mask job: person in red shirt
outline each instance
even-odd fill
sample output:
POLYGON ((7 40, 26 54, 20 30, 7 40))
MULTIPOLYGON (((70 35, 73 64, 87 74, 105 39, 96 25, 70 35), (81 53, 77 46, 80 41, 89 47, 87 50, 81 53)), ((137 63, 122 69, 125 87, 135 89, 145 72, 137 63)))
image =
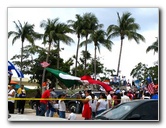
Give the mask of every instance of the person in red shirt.
MULTIPOLYGON (((40 100, 40 110, 41 108, 39 115, 40 116, 45 116, 45 113, 47 109, 48 100, 40 100)), ((42 98, 51 98, 50 92, 53 91, 53 87, 51 86, 50 85, 49 89, 44 91, 41 97, 42 98)))

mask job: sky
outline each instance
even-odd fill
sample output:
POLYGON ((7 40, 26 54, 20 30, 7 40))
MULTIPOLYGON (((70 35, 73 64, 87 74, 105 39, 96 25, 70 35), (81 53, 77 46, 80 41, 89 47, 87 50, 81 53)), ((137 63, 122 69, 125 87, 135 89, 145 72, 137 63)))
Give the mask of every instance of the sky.
MULTIPOLYGON (((63 127, 65 126, 75 128, 90 128, 95 126, 100 127, 121 127, 126 128, 130 127, 139 128, 144 128, 151 127, 156 128, 160 127, 163 128, 165 127, 166 111, 165 112, 164 92, 166 89, 164 76, 166 71, 164 66, 165 64, 165 60, 164 55, 166 54, 164 49, 165 47, 164 33, 165 27, 165 17, 166 9, 164 5, 163 0, 133 0, 134 1, 128 0, 115 0, 117 1, 105 0, 100 1, 86 0, 82 1, 76 0, 62 0, 58 1, 54 0, 40 0, 40 2, 37 0, 27 0, 29 1, 21 0, 0 0, 0 9, 1 15, 0 26, 1 30, 0 45, 1 51, 0 49, 1 58, 0 62, 1 90, 0 96, 1 98, 1 118, 1 124, 5 127, 11 128, 15 127, 20 128, 24 127, 25 128, 36 128, 37 124, 41 128, 58 126, 59 127, 63 127), (158 7, 160 11, 160 32, 153 32, 157 30, 149 32, 147 30, 155 27, 154 25, 148 26, 153 23, 151 19, 149 22, 149 18, 145 18, 148 16, 140 17, 139 20, 144 22, 144 27, 147 27, 145 34, 149 36, 148 44, 146 40, 147 47, 148 46, 155 41, 155 37, 160 33, 160 67, 159 65, 160 71, 160 101, 160 122, 131 122, 84 122, 70 122, 72 123, 56 122, 56 124, 53 122, 44 123, 46 122, 32 122, 34 123, 26 122, 21 123, 19 122, 12 123, 8 122, 7 117, 8 113, 7 112, 7 80, 8 82, 7 75, 7 69, 8 51, 9 51, 7 34, 9 29, 8 18, 8 8, 13 7, 66 7, 105 7, 103 8, 110 7, 142 7, 146 8, 148 7, 152 8, 154 7, 158 7)), ((137 59, 140 58, 144 58, 146 54, 142 54, 141 57, 138 57, 138 54, 133 57, 130 56, 135 54, 138 47, 136 44, 134 47, 135 49, 129 53, 127 57, 124 55, 125 47, 127 47, 127 52, 129 48, 127 45, 131 46, 131 43, 125 41, 123 49, 123 53, 122 58, 129 58, 129 62, 122 71, 131 67, 127 66, 134 61, 134 57, 137 59)), ((28 22, 32 22, 29 20, 35 20, 45 14, 47 19, 48 13, 47 15, 42 12, 38 11, 36 16, 34 18, 30 17, 28 18, 28 22)), ((154 15, 154 12, 151 12, 152 19, 158 20, 158 16, 154 15)), ((19 46, 18 48, 14 45, 11 52, 19 51, 19 46)), ((147 53, 152 56, 145 62, 151 61, 154 58, 153 53, 147 53)), ((113 46, 118 48, 117 52, 119 53, 119 45, 120 41, 117 39, 117 44, 113 46)), ((115 62, 115 70, 117 67, 117 60, 112 59, 107 61, 115 62)), ((21 15, 22 17, 22 10, 18 13, 13 15, 13 17, 21 15)), ((145 46, 144 49, 139 49, 138 52, 144 53, 145 46)), ((116 11, 113 14, 116 18, 116 11)), ((106 15, 103 20, 109 17, 106 15)), ((35 12, 31 12, 31 15, 35 14, 35 12)), ((111 57, 110 52, 107 56, 111 57)), ((144 30, 142 26, 140 31, 144 30)), ((28 17, 28 13, 24 14, 28 17)), ((141 13, 141 11, 136 13, 137 14, 141 13)), ((66 16, 70 15, 68 12, 66 16)), ((115 21, 115 24, 117 20, 113 18, 115 21)), ((11 27, 10 30, 15 29, 11 27)), ((104 17, 104 14, 100 15, 104 17)), ((12 27, 13 23, 10 23, 12 27)), ((114 49, 111 54, 115 51, 114 49)), ((138 21, 138 18, 135 19, 138 21)), ((103 51, 106 53, 106 50, 103 51)), ((146 13, 142 13, 145 15, 146 13)), ((145 43, 141 43, 142 45, 145 43)), ((113 66, 110 67, 114 68, 113 66)), ((109 14, 113 13, 111 12, 109 14)))
MULTIPOLYGON (((131 70, 140 62, 149 66, 153 66, 154 62, 158 60, 158 54, 153 52, 146 53, 146 48, 152 44, 152 43, 156 41, 156 37, 159 37, 159 8, 140 7, 130 8, 113 8, 109 7, 105 8, 101 7, 79 8, 66 8, 68 7, 58 8, 17 8, 9 7, 7 12, 8 14, 8 31, 16 31, 14 21, 19 21, 23 24, 27 22, 35 25, 35 31, 40 33, 44 33, 44 29, 40 27, 41 21, 49 19, 59 18, 59 22, 67 23, 67 20, 76 20, 75 17, 76 14, 82 15, 85 13, 93 13, 98 18, 99 22, 104 25, 103 30, 104 28, 105 32, 109 25, 113 24, 117 25, 117 11, 121 15, 125 12, 129 12, 132 14, 131 17, 135 18, 135 22, 139 24, 141 28, 137 32, 144 36, 146 41, 142 42, 138 45, 134 40, 129 41, 126 37, 123 42, 124 42, 122 52, 120 68, 120 76, 126 76, 127 79, 132 79, 130 75, 131 70), (42 12, 41 16, 38 12, 42 12)), ((112 52, 108 51, 104 46, 100 46, 100 54, 97 50, 97 56, 107 69, 113 69, 117 70, 118 61, 119 57, 120 45, 120 37, 110 39, 114 43, 112 46, 112 52)), ((76 54, 77 36, 73 34, 71 36, 75 42, 70 47, 62 43, 60 45, 61 48, 64 48, 64 50, 60 52, 60 56, 65 60, 66 60, 76 54)), ((13 37, 8 38, 8 61, 16 54, 20 54, 21 49, 21 41, 17 40, 13 46, 12 41, 13 37)), ((88 50, 94 58, 94 47, 93 43, 90 45, 88 45, 88 50)), ((39 41, 35 41, 35 44, 41 46, 41 40, 39 41)), ((85 48, 83 47, 79 49, 79 53, 85 48)), ((24 46, 30 43, 26 42, 25 41, 24 46)), ((85 38, 82 38, 81 41, 85 40, 85 38)), ((44 46, 48 48, 48 45, 44 46)), ((15 72, 14 76, 17 76, 15 72)))

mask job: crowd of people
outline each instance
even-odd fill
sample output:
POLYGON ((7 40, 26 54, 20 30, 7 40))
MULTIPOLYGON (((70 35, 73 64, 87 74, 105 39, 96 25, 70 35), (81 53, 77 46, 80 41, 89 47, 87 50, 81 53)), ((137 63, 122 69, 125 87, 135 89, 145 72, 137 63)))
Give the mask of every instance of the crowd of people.
MULTIPOLYGON (((85 89, 83 92, 84 92, 84 97, 80 96, 77 97, 83 98, 79 101, 81 101, 83 105, 82 112, 82 118, 83 116, 85 120, 93 120, 95 117, 97 115, 108 109, 112 108, 121 103, 126 102, 137 99, 158 99, 158 91, 156 91, 153 95, 149 93, 147 89, 143 88, 138 90, 134 90, 126 88, 127 89, 121 89, 117 87, 112 91, 101 91, 99 97, 95 96, 95 95, 92 90, 85 89)), ((41 100, 37 100, 36 105, 36 116, 40 116, 53 117, 55 116, 61 118, 65 118, 69 120, 76 120, 76 115, 74 112, 74 108, 71 109, 71 112, 67 118, 66 115, 66 105, 64 101, 66 97, 66 94, 64 93, 56 97, 53 90, 54 89, 52 85, 46 86, 45 84, 45 91, 41 94, 40 90, 38 88, 37 90, 35 98, 41 98, 41 100), (58 100, 52 99, 53 100, 43 99, 46 98, 56 98, 54 97, 58 98, 58 100)), ((26 92, 23 84, 16 92, 12 85, 8 85, 8 98, 15 98, 16 97, 21 98, 25 98, 26 96, 26 92)), ((23 114, 24 112, 25 104, 25 100, 18 100, 17 102, 17 106, 18 114, 23 114)), ((8 102, 8 109, 9 113, 13 114, 14 112, 14 106, 15 100, 11 99, 9 99, 8 102)))

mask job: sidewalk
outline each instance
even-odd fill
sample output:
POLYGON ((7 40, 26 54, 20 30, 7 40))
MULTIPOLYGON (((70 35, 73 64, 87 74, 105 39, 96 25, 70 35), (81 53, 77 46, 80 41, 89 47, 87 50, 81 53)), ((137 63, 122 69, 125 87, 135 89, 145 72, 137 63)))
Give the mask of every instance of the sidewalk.
MULTIPOLYGON (((22 115, 27 115, 36 116, 36 114, 35 110, 28 108, 30 109, 26 108, 24 111, 24 114, 19 114, 22 115)), ((83 119, 82 114, 76 114, 77 117, 76 120, 84 120, 84 117, 83 119)), ((66 120, 67 118, 68 117, 70 113, 66 113, 66 120)), ((15 110, 15 114, 17 115, 17 110, 15 110)), ((58 117, 50 117, 53 118, 60 118, 58 117)))

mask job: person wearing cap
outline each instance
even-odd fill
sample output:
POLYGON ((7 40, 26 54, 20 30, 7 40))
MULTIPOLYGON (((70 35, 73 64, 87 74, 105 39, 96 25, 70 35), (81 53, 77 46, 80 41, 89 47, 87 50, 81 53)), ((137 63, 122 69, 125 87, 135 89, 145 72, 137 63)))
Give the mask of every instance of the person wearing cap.
MULTIPOLYGON (((8 110, 9 114, 14 114, 14 102, 16 102, 12 99, 9 99, 8 102, 8 110)), ((8 85, 8 98, 15 98, 15 91, 13 87, 13 86, 8 85)))
MULTIPOLYGON (((18 114, 21 114, 19 113, 23 114, 24 112, 25 104, 25 100, 18 100, 17 102, 18 110, 18 114)), ((25 85, 21 85, 21 86, 17 91, 17 97, 20 98, 25 98, 26 96, 26 92, 24 86, 25 85)))

